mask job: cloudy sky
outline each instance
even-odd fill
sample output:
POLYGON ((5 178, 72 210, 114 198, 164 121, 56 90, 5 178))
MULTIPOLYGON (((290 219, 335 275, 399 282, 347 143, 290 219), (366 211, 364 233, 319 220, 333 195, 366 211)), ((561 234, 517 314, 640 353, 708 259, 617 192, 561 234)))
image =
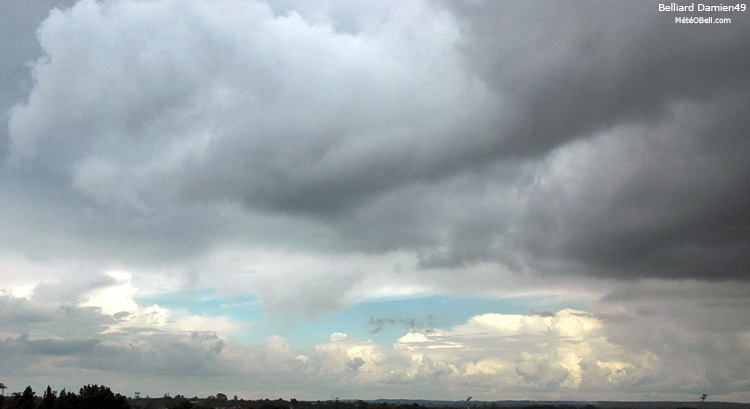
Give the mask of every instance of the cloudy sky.
POLYGON ((750 85, 750 12, 659 12, 656 2, 441 1, 165 0, 74 1, 10 0, 0 2, 0 379, 12 391, 104 384, 121 393, 207 395, 219 392, 254 399, 407 398, 456 399, 696 400, 704 392, 713 400, 750 402, 750 85), (731 24, 674 24, 680 15, 732 18, 731 24))

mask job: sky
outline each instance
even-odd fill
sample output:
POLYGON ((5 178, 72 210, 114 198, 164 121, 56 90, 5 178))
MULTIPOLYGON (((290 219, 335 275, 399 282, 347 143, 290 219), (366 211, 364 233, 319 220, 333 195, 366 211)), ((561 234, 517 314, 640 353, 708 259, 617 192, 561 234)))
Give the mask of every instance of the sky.
POLYGON ((396 398, 506 400, 673 400, 750 402, 750 67, 750 11, 702 12, 659 11, 657 2, 425 0, 372 1, 205 0, 7 0, 0 3, 0 380, 13 392, 31 387, 75 390, 87 383, 103 384, 126 396, 207 395, 315 400, 396 398), (676 24, 682 15, 731 19, 731 24, 676 24))

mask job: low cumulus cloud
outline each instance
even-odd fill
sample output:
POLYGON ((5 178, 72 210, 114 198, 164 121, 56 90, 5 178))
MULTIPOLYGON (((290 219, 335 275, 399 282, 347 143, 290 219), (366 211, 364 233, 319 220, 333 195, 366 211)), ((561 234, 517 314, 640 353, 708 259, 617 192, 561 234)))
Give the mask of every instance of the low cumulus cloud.
MULTIPOLYGON (((201 379, 205 386, 243 388, 231 379, 264 378, 255 385, 259 390, 273 391, 273 382, 282 382, 303 396, 332 383, 368 399, 395 391, 417 390, 430 396, 447 397, 467 390, 478 396, 493 396, 500 391, 510 398, 522 398, 530 393, 543 398, 597 399, 602 396, 626 398, 632 394, 653 393, 668 397, 681 393, 694 394, 710 385, 716 395, 732 396, 744 378, 749 337, 744 316, 726 316, 721 324, 711 320, 733 310, 734 304, 747 302, 746 290, 741 285, 728 292, 724 286, 694 282, 678 287, 655 281, 644 288, 620 288, 591 306, 596 313, 568 309, 540 314, 513 314, 489 313, 473 316, 464 323, 450 328, 410 329, 390 347, 334 332, 329 340, 315 344, 311 351, 298 350, 286 339, 274 335, 261 343, 241 342, 233 336, 240 324, 218 318, 190 316, 156 306, 139 306, 128 314, 112 313, 94 305, 85 308, 63 307, 40 309, 48 318, 4 328, 0 349, 4 356, 14 357, 2 362, 2 369, 14 379, 37 377, 46 372, 49 377, 92 382, 84 374, 131 384, 123 378, 136 373, 190 380, 201 379), (729 352, 735 357, 734 363, 711 359, 729 352), (82 326, 82 319, 100 324, 82 326), (696 305, 686 302, 691 298, 700 300, 696 305)), ((3 296, 0 303, 17 306, 0 314, 0 318, 24 310, 33 310, 33 300, 3 296)), ((123 283, 115 283, 112 288, 123 289, 123 283)))

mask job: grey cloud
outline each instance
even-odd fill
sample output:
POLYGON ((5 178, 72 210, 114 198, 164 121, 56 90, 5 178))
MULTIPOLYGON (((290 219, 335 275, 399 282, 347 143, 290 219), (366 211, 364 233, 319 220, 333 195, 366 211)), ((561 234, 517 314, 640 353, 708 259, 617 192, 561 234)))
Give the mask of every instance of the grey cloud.
POLYGON ((121 312, 115 313, 112 317, 116 320, 122 320, 132 315, 132 312, 122 311, 121 312))
MULTIPOLYGON (((427 323, 423 323, 421 320, 414 318, 385 318, 377 317, 379 318, 371 317, 369 319, 369 324, 372 329, 369 332, 373 334, 382 331, 385 326, 391 326, 396 325, 403 326, 408 331, 412 332, 421 329, 426 325, 430 325, 432 320, 432 316, 427 316, 427 323)), ((430 331, 429 329, 424 331, 430 331)))
POLYGON ((291 13, 300 15, 306 20, 316 24, 330 24, 336 31, 353 34, 359 33, 375 20, 379 22, 386 21, 392 18, 394 13, 399 9, 397 1, 388 0, 375 3, 364 3, 335 0, 326 0, 313 5, 307 2, 298 0, 273 0, 268 2, 269 6, 273 9, 275 15, 280 16, 286 15, 291 13))
POLYGON ((449 265, 491 259, 521 271, 525 265, 542 272, 576 271, 599 276, 637 277, 646 276, 722 278, 747 277, 748 198, 750 191, 746 182, 747 144, 740 124, 725 125, 741 115, 747 104, 746 97, 729 93, 724 100, 701 104, 687 104, 673 108, 671 116, 656 124, 619 128, 600 135, 590 142, 582 142, 554 151, 531 172, 532 180, 509 186, 497 184, 490 190, 503 199, 495 199, 496 211, 490 211, 492 203, 472 198, 454 211, 466 218, 449 225, 448 234, 437 252, 427 252, 426 265, 449 265), (714 113, 713 117, 704 115, 706 111, 714 113))
POLYGON ((595 358, 587 357, 583 359, 579 363, 581 370, 581 388, 587 389, 591 388, 592 389, 596 388, 600 389, 609 387, 610 381, 610 377, 613 371, 606 367, 600 366, 595 358))
POLYGON ((736 312, 750 307, 747 284, 735 282, 730 286, 689 281, 684 283, 662 282, 637 283, 623 286, 607 295, 592 305, 599 310, 599 316, 606 321, 616 323, 611 330, 616 329, 621 332, 609 334, 627 345, 651 342, 647 346, 652 349, 659 349, 673 341, 681 340, 690 343, 701 337, 735 337, 750 325, 750 317, 736 312), (641 331, 651 331, 651 336, 639 339, 641 331))
MULTIPOLYGON (((510 7, 505 3, 478 4, 450 2, 446 5, 454 10, 468 33, 462 46, 488 84, 500 95, 507 96, 517 105, 517 116, 495 145, 497 154, 549 157, 575 143, 591 149, 592 156, 603 149, 601 162, 591 167, 573 167, 572 179, 559 178, 549 189, 516 185, 529 193, 525 217, 504 209, 512 227, 495 224, 484 241, 531 252, 526 260, 540 260, 537 270, 579 270, 595 275, 697 277, 746 277, 748 224, 747 148, 746 144, 748 76, 746 70, 748 24, 741 24, 728 30, 690 29, 673 25, 672 16, 657 12, 654 6, 636 2, 621 2, 591 7, 590 3, 555 4, 527 3, 510 7), (631 128, 615 137, 622 141, 616 154, 597 142, 599 135, 631 128), (585 184, 568 197, 565 191, 575 178, 583 178, 585 184), (521 238, 506 231, 521 231, 521 238)), ((457 245, 450 244, 444 265, 455 265, 455 260, 473 260, 457 245)), ((479 259, 489 258, 473 248, 479 259)))
MULTIPOLYGON (((711 140, 701 140, 704 136, 741 111, 733 105, 747 103, 746 98, 728 98, 720 103, 692 109, 676 116, 686 124, 673 123, 671 127, 676 137, 673 142, 659 141, 657 146, 647 142, 640 150, 641 155, 637 167, 614 162, 610 172, 624 171, 633 175, 612 195, 601 195, 602 202, 593 204, 588 209, 589 217, 578 219, 582 214, 573 213, 570 222, 579 221, 578 225, 569 229, 559 250, 564 255, 604 272, 613 271, 620 273, 669 276, 744 277, 747 270, 748 209, 745 199, 750 193, 750 188, 743 180, 746 171, 741 163, 748 162, 743 153, 748 150, 739 130, 718 130, 711 140), (688 115, 696 115, 705 109, 721 111, 715 119, 704 123, 689 120, 688 115), (718 140, 720 132, 736 141, 725 145, 718 140), (689 126, 700 127, 696 132, 684 131, 689 126), (715 145, 709 148, 706 143, 715 145)), ((646 132, 670 132, 664 126, 646 132)))
POLYGON ((515 102, 519 118, 497 145, 502 152, 541 154, 572 139, 583 137, 618 124, 655 120, 666 114, 669 103, 686 99, 711 99, 738 86, 747 86, 748 44, 741 39, 748 34, 748 25, 741 23, 726 30, 701 27, 696 30, 675 24, 672 15, 659 12, 654 5, 631 1, 603 4, 592 7, 590 3, 580 1, 565 4, 527 3, 523 4, 446 2, 446 6, 452 8, 469 34, 462 48, 473 60, 485 80, 501 94, 515 102))
MULTIPOLYGON (((7 119, 6 115, 7 111, 28 93, 33 84, 28 77, 28 68, 27 64, 40 57, 42 52, 34 35, 33 35, 39 25, 49 14, 50 2, 41 0, 31 0, 23 2, 5 2, 0 5, 0 25, 3 34, 0 40, 0 53, 3 57, 0 61, 0 102, 0 110, 4 124, 7 119)), ((9 137, 7 128, 3 125, 0 129, 0 163, 3 163, 9 147, 9 137)), ((61 7, 67 7, 73 4, 75 0, 57 0, 54 5, 61 7)))
POLYGON ((53 320, 53 316, 48 310, 44 310, 32 305, 26 298, 18 298, 6 296, 0 296, 0 323, 6 326, 17 324, 40 323, 48 322, 53 320))
POLYGON ((101 314, 97 308, 87 307, 79 307, 64 304, 60 305, 53 303, 48 304, 43 300, 31 300, 6 296, 0 296, 0 321, 3 325, 3 329, 5 333, 18 335, 28 333, 41 339, 89 339, 94 335, 105 329, 114 322, 111 317, 101 314))
POLYGON ((109 319, 93 309, 64 306, 42 305, 28 300, 9 297, 0 297, 0 307, 9 307, 0 309, 0 321, 3 325, 3 338, 0 342, 0 353, 4 358, 0 364, 0 368, 5 373, 12 376, 37 376, 41 374, 50 375, 55 371, 50 366, 63 360, 85 355, 93 351, 99 343, 100 333, 109 319))
MULTIPOLYGON (((243 14, 242 30, 226 36, 208 21, 195 20, 190 32, 207 34, 199 40, 186 41, 184 32, 162 21, 137 21, 152 36, 147 44, 132 36, 124 36, 116 47, 98 42, 79 44, 82 50, 72 50, 59 38, 81 35, 94 40, 115 26, 102 21, 116 17, 108 11, 118 6, 81 3, 69 12, 52 14, 39 32, 47 56, 35 64, 36 85, 26 102, 16 106, 9 121, 14 148, 5 174, 24 179, 24 186, 7 186, 14 215, 7 222, 9 230, 32 232, 47 224, 69 240, 62 250, 81 251, 104 258, 123 257, 137 253, 137 258, 183 256, 208 247, 236 224, 239 216, 216 211, 215 202, 237 201, 265 212, 334 216, 346 225, 339 215, 395 184, 447 171, 452 167, 440 157, 460 146, 443 127, 456 128, 483 114, 468 106, 454 113, 457 98, 485 99, 490 95, 464 77, 459 61, 450 61, 432 75, 422 72, 435 70, 433 63, 406 49, 406 55, 389 55, 388 46, 401 43, 399 24, 385 25, 382 35, 373 34, 374 49, 347 35, 333 35, 294 16, 276 18, 263 6, 245 4, 232 13, 243 14), (28 210, 23 207, 32 187, 54 193, 56 207, 28 210), (284 41, 259 33, 244 35, 247 20, 267 23, 284 41), (433 117, 436 109, 456 119, 426 130, 422 119, 433 117), (286 36, 285 19, 316 41, 286 36), (77 66, 85 61, 127 61, 104 70, 95 64, 77 66), (336 55, 341 47, 356 49, 352 61, 336 55), (283 56, 284 69, 272 73, 270 65, 283 56), (288 54, 270 55, 263 49, 289 49, 288 54), (442 138, 440 144, 420 142, 429 135, 442 138), (96 16, 90 25, 82 24, 84 14, 96 16), (416 86, 408 76, 421 78, 428 83, 416 86), (317 57, 306 52, 311 45, 321 52, 317 57), (200 59, 178 60, 186 55, 204 55, 200 59), (64 107, 57 106, 60 100, 73 101, 64 107), (402 107, 391 106, 395 99, 404 102, 402 107), (371 64, 377 56, 387 64, 371 64), (381 76, 393 82, 372 82, 381 76), (102 245, 90 246, 91 238, 102 245), (259 75, 246 76, 247 69, 259 75)), ((452 34, 447 16, 430 17, 429 36, 423 36, 427 48, 437 56, 448 50, 452 34)), ((201 5, 196 1, 193 8, 150 4, 168 14, 200 13, 201 5)), ((23 236, 14 243, 35 241, 23 236)))
POLYGON ((455 373, 454 369, 444 362, 434 360, 426 356, 421 358, 421 363, 415 376, 415 380, 419 382, 432 382, 441 381, 455 373))
POLYGON ((655 389, 662 388, 666 390, 672 385, 680 385, 681 390, 697 393, 703 385, 710 384, 718 390, 729 391, 733 382, 746 377, 742 371, 749 364, 744 330, 750 327, 747 315, 743 313, 750 305, 746 282, 736 282, 729 285, 691 281, 676 283, 668 281, 647 281, 623 286, 591 305, 605 324, 605 335, 614 342, 634 350, 648 350, 658 357, 658 368, 634 381, 655 389), (731 360, 715 359, 722 356, 733 356, 731 360))
POLYGON ((551 362, 549 358, 539 354, 524 354, 516 360, 515 365, 516 372, 523 377, 524 381, 530 384, 544 388, 558 388, 569 376, 568 370, 558 364, 551 362))
MULTIPOLYGON (((452 127, 473 126, 470 119, 481 114, 455 104, 461 96, 481 100, 491 97, 465 78, 460 62, 450 52, 451 30, 447 17, 432 17, 428 28, 432 37, 422 36, 426 49, 446 59, 440 71, 420 54, 407 50, 406 55, 391 55, 380 49, 400 40, 400 26, 386 22, 383 35, 371 35, 375 47, 343 35, 333 35, 292 16, 287 19, 312 39, 287 36, 285 26, 262 6, 245 4, 234 11, 240 16, 269 26, 270 34, 255 33, 240 43, 238 31, 224 39, 208 21, 195 20, 191 32, 203 32, 202 39, 148 19, 137 22, 151 35, 150 43, 138 43, 137 37, 126 36, 116 48, 94 43, 81 45, 84 62, 128 58, 133 60, 106 71, 81 63, 53 34, 57 29, 68 35, 90 35, 77 19, 87 13, 99 13, 97 24, 115 17, 110 11, 115 5, 97 7, 82 2, 69 14, 56 13, 46 21, 39 37, 50 57, 36 64, 38 82, 27 103, 16 108, 10 122, 16 160, 66 173, 89 155, 117 169, 123 154, 144 166, 152 155, 144 144, 146 135, 155 131, 168 149, 205 138, 205 131, 212 140, 205 152, 183 158, 184 175, 164 175, 185 178, 184 195, 213 197, 217 195, 276 210, 319 213, 348 208, 363 197, 415 176, 420 178, 451 169, 445 154, 461 146, 452 139, 452 127), (47 115, 53 95, 71 98, 77 102, 54 115, 68 118, 62 125, 52 116, 31 127, 26 120, 47 115), (141 134, 140 138, 119 137, 113 140, 121 149, 94 141, 103 128, 114 133, 141 134), (449 113, 456 121, 427 128, 422 120, 436 116, 434 110, 449 113), (74 68, 80 84, 61 89, 55 84, 74 68), (346 60, 336 55, 339 49, 357 47, 356 59, 346 60), (277 74, 267 71, 273 58, 285 66, 277 74), (235 56, 223 66, 212 62, 223 57, 221 50, 235 56), (263 50, 268 47, 288 50, 273 57, 263 50), (382 58, 379 65, 369 64, 369 52, 382 58), (388 77, 393 83, 372 83, 372 77, 388 77), (433 143, 423 145, 417 139, 430 133, 433 143), (150 52, 166 54, 152 62, 147 58, 150 52), (55 138, 45 135, 49 126, 57 127, 55 138), (304 48, 313 46, 319 55, 311 57, 304 48), (416 85, 411 81, 420 74, 425 84, 416 85), (182 61, 184 54, 204 57, 182 61), (46 160, 29 161, 29 154, 46 160), (185 122, 182 115, 189 114, 193 120, 185 122), (246 77, 248 69, 259 75, 246 77), (255 58, 240 57, 246 52, 255 58)), ((122 176, 97 173, 105 179, 93 185, 90 177, 73 175, 79 189, 94 192, 102 182, 119 183, 119 190, 129 194, 130 181, 138 185, 131 168, 122 176)), ((178 9, 164 3, 152 6, 174 16, 202 11, 200 3, 178 9)))
POLYGON ((212 376, 236 372, 236 368, 230 369, 231 365, 229 361, 221 355, 225 345, 224 341, 211 334, 194 333, 189 335, 179 336, 168 334, 159 335, 148 337, 148 346, 128 346, 110 345, 102 343, 97 345, 85 355, 68 360, 61 364, 67 367, 100 369, 110 371, 189 376, 212 376))
POLYGON ((275 351, 264 351, 249 344, 242 354, 242 363, 226 353, 227 341, 213 333, 175 333, 153 328, 126 327, 121 331, 106 331, 109 325, 116 324, 119 318, 102 314, 99 309, 68 306, 40 305, 32 301, 5 296, 0 299, 0 313, 4 336, 0 341, 0 353, 4 358, 0 364, 0 370, 11 376, 27 377, 40 375, 70 378, 72 369, 76 374, 81 369, 101 371, 105 378, 135 373, 149 376, 164 375, 185 377, 214 376, 249 373, 278 367, 283 357, 275 351))
POLYGON ((534 315, 542 317, 553 317, 557 314, 555 312, 546 310, 542 311, 536 311, 532 309, 532 310, 528 311, 533 315, 534 315))
POLYGON ((359 368, 365 364, 365 360, 360 357, 355 357, 348 361, 347 360, 346 366, 350 369, 354 371, 358 370, 359 368))
POLYGON ((31 354, 54 355, 75 355, 88 353, 100 342, 94 339, 82 340, 46 339, 31 339, 27 333, 15 339, 6 339, 4 342, 17 345, 25 352, 31 354))
MULTIPOLYGON (((492 190, 500 196, 518 195, 517 205, 496 199, 484 209, 483 197, 466 197, 462 206, 467 218, 446 223, 449 236, 440 243, 427 245, 422 265, 454 267, 492 258, 518 270, 528 263, 536 270, 551 272, 580 271, 599 276, 747 277, 748 202, 746 129, 748 75, 744 72, 747 24, 708 33, 675 28, 673 22, 640 3, 617 3, 600 7, 527 4, 519 7, 496 3, 457 12, 469 34, 463 48, 477 63, 486 80, 500 94, 512 95, 522 117, 518 132, 508 132, 497 147, 506 155, 536 155, 547 159, 519 163, 532 165, 526 179, 521 178, 492 190), (583 148, 572 153, 570 161, 601 157, 578 166, 572 161, 569 175, 562 175, 547 186, 536 185, 557 153, 577 144, 583 148), (587 20, 587 24, 548 24, 562 19, 587 20), (540 38, 528 38, 521 26, 531 26, 540 38), (600 143, 599 139, 618 139, 621 143, 600 143), (543 58, 544 64, 532 64, 534 58, 543 58), (725 64, 708 64, 701 61, 721 61, 725 64)), ((488 181, 500 173, 486 172, 476 178, 488 181)), ((443 201, 451 193, 441 185, 443 201)), ((459 9, 459 2, 448 5, 459 9)))
POLYGON ((49 283, 41 283, 37 285, 31 293, 30 298, 35 301, 53 304, 66 304, 73 305, 84 301, 88 293, 94 290, 109 286, 115 284, 115 279, 107 275, 81 267, 80 270, 74 271, 60 272, 57 279, 63 282, 49 283), (67 280, 68 275, 71 279, 67 280))

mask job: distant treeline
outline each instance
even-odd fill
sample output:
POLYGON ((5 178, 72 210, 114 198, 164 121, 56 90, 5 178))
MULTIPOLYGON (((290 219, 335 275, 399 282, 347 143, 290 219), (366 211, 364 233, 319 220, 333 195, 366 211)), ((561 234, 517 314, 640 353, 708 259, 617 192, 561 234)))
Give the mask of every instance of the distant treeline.
POLYGON ((107 386, 91 385, 86 385, 80 389, 78 394, 72 391, 68 392, 65 389, 61 390, 59 394, 48 386, 42 397, 38 397, 30 386, 26 387, 23 393, 15 393, 4 399, 4 402, 0 402, 1 409, 116 409, 131 409, 128 400, 125 396, 118 394, 114 394, 107 386))
MULTIPOLYGON (((406 403, 370 402, 361 400, 347 401, 332 400, 328 401, 303 401, 295 399, 287 400, 282 399, 272 400, 267 399, 255 400, 248 400, 240 399, 235 396, 230 399, 220 393, 215 396, 210 396, 206 399, 197 397, 189 398, 179 395, 174 397, 166 396, 159 398, 150 398, 130 399, 132 409, 455 409, 455 406, 426 406, 415 402, 410 404, 406 403)), ((570 405, 531 405, 524 407, 515 407, 511 409, 598 409, 594 406, 588 405, 579 407, 570 405)), ((500 409, 498 405, 487 406, 500 409)))

